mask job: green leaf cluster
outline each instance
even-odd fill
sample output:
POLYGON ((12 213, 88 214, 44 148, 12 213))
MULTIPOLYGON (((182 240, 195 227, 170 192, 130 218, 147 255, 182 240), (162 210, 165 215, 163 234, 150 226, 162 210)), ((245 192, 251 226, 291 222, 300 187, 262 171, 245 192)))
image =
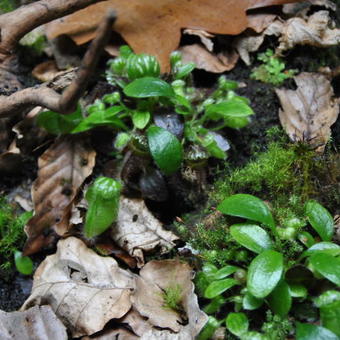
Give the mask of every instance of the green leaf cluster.
POLYGON ((86 108, 78 107, 77 111, 69 115, 62 115, 50 111, 42 112, 37 119, 38 124, 53 134, 73 134, 85 132, 97 127, 103 126, 117 130, 117 138, 115 144, 119 153, 125 150, 131 150, 141 156, 151 156, 155 164, 164 174, 169 175, 178 170, 183 162, 190 166, 196 167, 203 166, 209 157, 220 159, 226 159, 228 150, 230 146, 226 138, 220 131, 226 127, 239 129, 247 125, 253 112, 247 99, 236 94, 237 83, 229 80, 222 76, 219 80, 215 91, 209 95, 189 85, 192 83, 191 74, 195 66, 194 64, 183 64, 180 53, 175 52, 170 56, 171 70, 168 75, 161 76, 159 63, 155 57, 144 54, 135 54, 127 45, 120 48, 120 55, 108 63, 109 68, 106 74, 108 82, 117 87, 118 91, 105 95, 86 108), (173 129, 165 123, 161 126, 154 117, 160 115, 164 120, 169 112, 174 115, 179 129, 173 129), (146 141, 145 146, 138 143, 142 138, 146 141))
POLYGON ((264 53, 260 53, 257 58, 260 62, 261 60, 263 64, 253 69, 250 78, 261 81, 266 83, 270 83, 274 85, 281 85, 285 80, 293 77, 297 72, 297 70, 285 70, 285 63, 279 58, 275 56, 273 50, 267 49, 264 53))
POLYGON ((296 219, 285 225, 277 225, 268 204, 253 195, 245 194, 235 194, 226 198, 217 206, 217 210, 233 219, 243 219, 244 222, 234 224, 228 227, 230 235, 228 242, 238 244, 238 251, 246 250, 252 253, 243 264, 232 258, 221 269, 210 262, 205 263, 196 278, 196 287, 200 295, 210 301, 204 308, 205 312, 216 318, 219 323, 225 322, 228 331, 240 339, 274 339, 272 334, 276 334, 276 339, 282 339, 294 333, 294 328, 286 326, 283 332, 274 321, 263 323, 262 329, 251 330, 253 311, 260 309, 269 311, 281 320, 292 319, 292 306, 309 302, 315 309, 319 308, 322 328, 315 328, 298 322, 304 321, 303 316, 293 315, 297 323, 296 338, 313 339, 322 334, 336 336, 340 335, 339 317, 340 309, 340 296, 337 290, 340 286, 340 246, 331 242, 334 231, 333 218, 327 209, 314 200, 307 201, 304 207, 304 223, 296 219), (287 239, 298 243, 300 247, 293 257, 286 255, 287 239), (232 311, 227 314, 222 313, 226 310, 232 311), (321 289, 314 289, 317 285, 321 289))

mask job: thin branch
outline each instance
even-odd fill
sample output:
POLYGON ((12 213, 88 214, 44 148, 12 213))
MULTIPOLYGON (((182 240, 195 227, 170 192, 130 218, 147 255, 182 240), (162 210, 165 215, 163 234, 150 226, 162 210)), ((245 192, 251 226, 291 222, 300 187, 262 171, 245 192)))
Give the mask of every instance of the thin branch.
POLYGON ((74 12, 89 5, 104 0, 42 0, 23 6, 13 11, 0 16, 0 63, 13 54, 19 41, 24 35, 41 25, 74 12))
POLYGON ((28 88, 17 92, 9 96, 0 96, 0 118, 6 117, 23 109, 36 105, 48 108, 53 111, 65 114, 73 112, 75 110, 77 103, 84 91, 96 66, 101 53, 108 40, 114 22, 116 17, 114 12, 110 11, 103 22, 98 28, 96 37, 92 42, 75 77, 69 86, 68 86, 61 95, 45 84, 39 87, 28 88))

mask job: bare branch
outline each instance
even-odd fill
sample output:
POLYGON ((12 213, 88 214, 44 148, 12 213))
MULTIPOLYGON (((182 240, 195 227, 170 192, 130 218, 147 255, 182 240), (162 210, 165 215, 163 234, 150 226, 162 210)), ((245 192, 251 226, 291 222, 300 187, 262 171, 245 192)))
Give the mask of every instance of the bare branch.
POLYGON ((0 16, 0 62, 3 62, 5 59, 13 54, 20 39, 28 32, 41 25, 66 15, 72 13, 89 5, 104 0, 42 0, 19 8, 14 11, 4 14, 0 16))
POLYGON ((0 118, 6 117, 23 109, 37 105, 48 108, 53 111, 65 114, 73 112, 79 99, 85 90, 89 80, 96 66, 101 53, 108 40, 114 22, 116 17, 114 12, 110 11, 98 29, 96 37, 92 42, 84 57, 82 64, 79 69, 76 76, 70 85, 66 88, 62 94, 55 91, 46 84, 38 87, 29 88, 16 92, 9 96, 0 96, 0 118))

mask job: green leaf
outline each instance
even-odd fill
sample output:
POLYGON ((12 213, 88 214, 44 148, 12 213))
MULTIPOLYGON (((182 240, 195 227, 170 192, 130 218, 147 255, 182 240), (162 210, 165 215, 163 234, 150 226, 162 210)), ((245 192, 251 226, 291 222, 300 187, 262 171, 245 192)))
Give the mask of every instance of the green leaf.
POLYGON ((224 278, 232 274, 237 271, 238 267, 229 265, 227 265, 216 272, 213 276, 214 280, 219 280, 224 278))
POLYGON ((225 126, 236 129, 238 129, 242 128, 246 126, 250 123, 250 118, 248 117, 225 117, 224 120, 225 126))
POLYGON ((274 313, 282 317, 285 317, 288 313, 290 309, 292 304, 292 300, 288 284, 284 281, 281 281, 275 288, 268 297, 268 302, 270 307, 274 313))
POLYGON ((248 291, 244 296, 242 304, 244 310, 253 310, 257 309, 262 306, 262 305, 264 301, 263 299, 257 298, 249 293, 248 291))
POLYGON ((338 336, 329 330, 323 327, 312 324, 304 324, 297 322, 296 331, 296 340, 339 340, 338 336))
POLYGON ((226 118, 231 117, 246 117, 254 114, 254 113, 250 106, 242 100, 236 98, 230 100, 221 102, 216 104, 212 104, 208 106, 206 110, 206 114, 209 118, 213 120, 217 120, 226 118))
POLYGON ((334 222, 332 217, 328 210, 321 205, 317 201, 311 200, 306 203, 305 212, 309 222, 314 229, 315 229, 322 239, 324 241, 331 241, 334 231, 334 222))
POLYGON ((18 251, 15 251, 14 255, 16 268, 21 273, 25 275, 29 275, 32 274, 33 270, 33 263, 31 259, 27 256, 22 256, 22 252, 18 251))
POLYGON ((133 113, 132 120, 135 127, 139 129, 144 129, 149 122, 151 117, 150 112, 138 112, 138 111, 133 113))
POLYGON ((275 223, 272 215, 267 205, 263 201, 256 197, 248 194, 236 194, 226 198, 226 199, 218 205, 217 209, 223 213, 228 215, 241 217, 255 221, 260 222, 272 228, 275 228, 275 223))
POLYGON ((66 134, 73 130, 81 121, 83 119, 80 106, 79 105, 77 109, 74 113, 66 115, 58 113, 51 111, 45 111, 40 113, 37 117, 37 124, 42 127, 50 133, 57 135, 62 134, 66 134))
POLYGON ((237 224, 230 227, 230 233, 235 240, 240 244, 246 248, 258 254, 262 252, 267 249, 272 249, 273 245, 271 240, 267 232, 262 228, 256 225, 248 224, 237 224))
POLYGON ((132 97, 138 98, 157 97, 174 97, 175 93, 171 85, 160 79, 151 77, 140 78, 135 80, 126 86, 123 91, 127 96, 132 97))
POLYGON ((131 135, 127 133, 123 132, 117 134, 114 144, 114 147, 119 150, 125 149, 124 148, 129 142, 131 138, 131 135))
POLYGON ((128 129, 121 119, 117 117, 117 114, 121 112, 124 109, 120 106, 114 106, 107 109, 99 110, 91 110, 90 115, 81 121, 79 125, 72 130, 72 133, 80 133, 99 126, 110 126, 121 129, 126 130, 128 129))
POLYGON ((171 174, 178 170, 181 164, 183 157, 183 151, 182 146, 177 137, 165 129, 156 126, 152 126, 147 129, 147 134, 150 151, 153 158, 158 167, 167 175, 171 174))
POLYGON ((226 326, 229 332, 230 332, 234 335, 240 337, 248 331, 249 323, 247 316, 243 313, 229 313, 226 319, 226 326))
POLYGON ((228 278, 223 280, 214 281, 210 284, 209 285, 205 291, 204 297, 211 299, 221 294, 227 290, 240 283, 234 279, 228 278))
POLYGON ((306 247, 312 247, 315 243, 315 241, 313 237, 309 232, 304 231, 300 233, 299 233, 297 237, 306 247))
POLYGON ((339 286, 340 286, 340 259, 326 253, 314 253, 310 258, 310 262, 315 269, 323 276, 332 282, 339 286))
POLYGON ((176 79, 181 79, 185 78, 195 69, 196 65, 193 63, 190 63, 182 65, 176 67, 175 78, 176 79))
POLYGON ((145 54, 130 54, 127 59, 126 68, 127 74, 130 80, 133 80, 138 78, 147 77, 158 77, 160 74, 160 66, 156 58, 153 56, 145 54))
POLYGON ((197 340, 210 340, 214 334, 217 329, 218 328, 220 327, 220 323, 218 320, 211 316, 209 316, 208 320, 204 327, 200 333, 197 338, 197 340))
POLYGON ((216 297, 209 303, 209 304, 204 307, 204 312, 208 314, 213 314, 219 311, 219 310, 226 302, 226 298, 225 298, 221 295, 216 297))
POLYGON ((89 205, 86 215, 86 220, 84 230, 85 236, 88 238, 92 238, 104 232, 117 218, 119 206, 120 192, 122 185, 114 179, 105 177, 98 177, 86 192, 85 197, 89 205))
POLYGON ((339 336, 340 336, 340 291, 330 290, 322 294, 315 300, 315 304, 320 308, 320 317, 322 325, 330 330, 339 336))
POLYGON ((216 158, 219 159, 225 159, 227 155, 226 154, 223 150, 219 147, 217 142, 212 134, 207 134, 201 141, 202 146, 204 146, 206 150, 211 156, 216 158))
POLYGON ((289 284, 289 288, 290 294, 292 297, 299 298, 306 298, 308 293, 306 287, 301 284, 289 284))
POLYGON ((323 252, 321 253, 326 253, 330 255, 336 256, 340 254, 340 246, 334 243, 330 242, 320 242, 315 244, 305 251, 302 255, 302 257, 309 256, 314 255, 312 254, 323 252))
POLYGON ((258 332, 252 331, 251 331, 244 334, 243 333, 242 340, 268 340, 268 337, 258 332))
POLYGON ((276 286, 281 278, 283 270, 283 258, 282 254, 272 250, 266 250, 260 254, 250 263, 248 271, 247 284, 248 289, 251 294, 258 298, 263 298, 270 294, 276 286))

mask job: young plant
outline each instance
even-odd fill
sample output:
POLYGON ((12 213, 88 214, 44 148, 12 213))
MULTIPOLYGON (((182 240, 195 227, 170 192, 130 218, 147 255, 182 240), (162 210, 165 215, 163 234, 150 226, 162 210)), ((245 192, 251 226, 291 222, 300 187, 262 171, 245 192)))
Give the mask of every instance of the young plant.
POLYGON ((230 146, 224 136, 217 132, 226 127, 237 128, 243 127, 249 123, 249 118, 253 113, 246 98, 236 95, 237 83, 220 78, 216 89, 213 93, 206 97, 198 90, 190 86, 190 74, 194 68, 194 64, 182 64, 180 55, 177 51, 171 55, 171 72, 167 75, 161 76, 159 63, 154 57, 143 54, 134 54, 129 47, 123 46, 120 50, 120 56, 109 62, 109 69, 106 74, 108 82, 118 87, 119 91, 107 95, 86 108, 86 113, 79 107, 77 111, 71 115, 59 115, 50 111, 42 112, 37 119, 39 125, 44 127, 50 132, 55 134, 76 133, 84 132, 98 126, 106 126, 118 130, 117 138, 115 144, 118 151, 123 151, 126 147, 139 155, 151 156, 155 163, 163 173, 168 175, 178 170, 183 160, 192 166, 201 166, 210 157, 225 159, 226 153, 230 146), (187 154, 185 160, 183 154, 187 154))
POLYGON ((277 226, 268 205, 257 197, 246 194, 235 194, 222 201, 217 208, 221 213, 237 218, 245 219, 245 222, 234 224, 229 227, 232 242, 237 243, 240 252, 245 249, 255 255, 242 264, 232 261, 220 269, 210 263, 205 263, 196 280, 196 286, 200 295, 211 301, 203 309, 220 321, 225 321, 229 332, 241 339, 282 339, 294 332, 288 319, 297 321, 296 340, 314 339, 315 332, 331 334, 334 339, 340 335, 338 316, 340 312, 340 294, 336 291, 340 286, 340 246, 331 242, 334 231, 334 225, 332 217, 328 211, 316 201, 310 200, 305 204, 305 221, 292 220, 286 225, 277 226), (316 329, 313 325, 299 324, 305 317, 299 314, 299 305, 304 306, 308 305, 310 309, 320 309, 320 319, 322 327, 316 329), (280 322, 278 323, 272 318, 263 324, 262 329, 250 330, 252 311, 269 309, 280 322), (226 315, 221 312, 222 306, 233 304, 234 311, 226 315), (284 328, 280 328, 282 323, 287 323, 284 328), (290 310, 294 304, 294 310, 290 310))
POLYGON ((285 63, 279 58, 275 56, 273 50, 267 49, 265 53, 260 53, 257 58, 259 60, 263 62, 263 64, 253 69, 251 74, 251 78, 267 83, 270 83, 274 85, 281 85, 286 79, 291 78, 297 73, 297 70, 285 70, 285 63))
POLYGON ((116 221, 118 215, 120 192, 122 185, 114 179, 105 177, 98 177, 92 185, 88 189, 85 195, 85 197, 89 205, 86 215, 86 220, 84 228, 84 233, 87 238, 92 238, 102 233, 109 228, 112 223, 116 221))

